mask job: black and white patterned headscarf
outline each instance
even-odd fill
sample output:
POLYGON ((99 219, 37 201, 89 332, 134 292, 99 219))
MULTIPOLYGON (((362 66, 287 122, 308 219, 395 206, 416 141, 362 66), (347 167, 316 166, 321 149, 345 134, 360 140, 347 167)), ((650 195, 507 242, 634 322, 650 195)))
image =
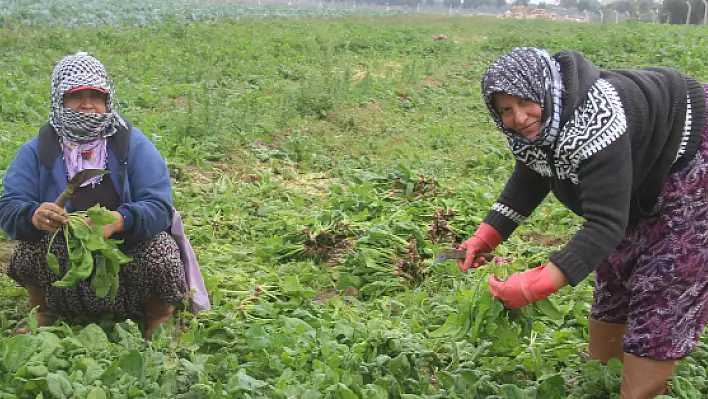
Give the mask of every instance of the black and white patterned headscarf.
POLYGON ((84 143, 100 138, 112 136, 116 131, 118 125, 126 126, 124 120, 113 110, 114 90, 103 64, 87 52, 79 52, 72 55, 67 56, 58 62, 54 69, 51 82, 51 107, 49 121, 60 138, 77 143, 84 143), (64 106, 64 95, 71 90, 80 87, 95 88, 106 92, 106 113, 86 113, 75 111, 64 106))
POLYGON ((522 153, 530 151, 534 147, 540 147, 553 148, 560 132, 560 117, 562 110, 562 102, 563 84, 559 64, 544 50, 531 47, 518 47, 498 58, 484 74, 481 81, 481 86, 483 96, 488 109, 497 126, 506 136, 512 151, 518 157, 522 157, 522 153), (492 102, 492 95, 499 92, 532 101, 541 105, 543 111, 540 131, 537 137, 529 140, 522 135, 504 126, 500 115, 494 108, 492 102))

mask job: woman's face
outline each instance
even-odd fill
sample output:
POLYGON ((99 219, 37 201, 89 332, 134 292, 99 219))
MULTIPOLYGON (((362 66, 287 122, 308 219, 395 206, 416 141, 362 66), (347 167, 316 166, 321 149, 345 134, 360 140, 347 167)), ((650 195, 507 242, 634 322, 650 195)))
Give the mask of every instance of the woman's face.
POLYGON ((88 89, 84 89, 64 94, 64 106, 78 112, 91 113, 106 113, 106 94, 103 93, 97 90, 88 89))
POLYGON ((539 103, 502 93, 495 93, 493 96, 493 106, 500 116, 503 124, 507 128, 516 131, 524 137, 530 140, 535 138, 539 135, 542 121, 542 109, 539 103))

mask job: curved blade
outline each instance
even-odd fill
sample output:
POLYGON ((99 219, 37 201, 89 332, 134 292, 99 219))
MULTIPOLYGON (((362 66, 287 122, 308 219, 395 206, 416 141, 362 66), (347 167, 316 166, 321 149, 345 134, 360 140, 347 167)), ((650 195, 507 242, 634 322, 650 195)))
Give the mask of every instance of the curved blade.
POLYGON ((68 183, 68 185, 74 188, 78 187, 80 185, 86 181, 94 177, 107 174, 109 171, 102 169, 83 169, 74 176, 68 183))
POLYGON ((61 207, 64 207, 69 198, 73 196, 75 191, 81 184, 94 177, 107 174, 109 171, 102 169, 84 169, 79 172, 67 183, 67 187, 60 195, 54 203, 61 207))
MULTIPOLYGON (((466 251, 462 250, 454 249, 444 249, 439 252, 434 259, 433 264, 437 264, 447 260, 456 259, 465 259, 466 255, 466 251)), ((491 261, 494 257, 494 255, 490 253, 478 253, 476 257, 484 257, 487 261, 491 261)))

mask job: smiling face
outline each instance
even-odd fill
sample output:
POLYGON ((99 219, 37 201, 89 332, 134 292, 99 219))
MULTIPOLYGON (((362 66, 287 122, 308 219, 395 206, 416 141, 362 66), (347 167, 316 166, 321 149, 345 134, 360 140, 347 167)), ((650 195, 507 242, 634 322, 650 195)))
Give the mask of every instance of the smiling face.
POLYGON ((499 115, 504 126, 518 133, 530 141, 539 135, 542 122, 542 109, 539 103, 502 93, 495 93, 492 98, 492 104, 499 115))
POLYGON ((63 98, 64 106, 78 112, 91 113, 105 113, 107 108, 106 103, 107 95, 97 90, 87 89, 83 89, 66 93, 63 98))

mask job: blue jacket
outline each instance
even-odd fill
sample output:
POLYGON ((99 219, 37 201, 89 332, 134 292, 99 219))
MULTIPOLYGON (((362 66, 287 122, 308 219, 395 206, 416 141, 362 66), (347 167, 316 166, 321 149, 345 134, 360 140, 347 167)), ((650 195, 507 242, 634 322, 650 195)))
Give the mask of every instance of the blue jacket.
MULTIPOLYGON (((123 169, 115 151, 109 144, 107 167, 114 189, 120 198, 121 204, 118 210, 124 218, 124 230, 120 235, 128 244, 146 240, 169 228, 172 216, 172 190, 168 168, 160 153, 151 141, 139 129, 131 128, 128 155, 123 169)), ((4 189, 0 201, 0 226, 11 238, 19 240, 30 240, 38 238, 41 232, 30 222, 35 211, 43 202, 54 202, 67 186, 67 174, 61 151, 58 152, 51 169, 42 162, 38 149, 40 141, 38 135, 21 146, 3 178, 4 189)))

